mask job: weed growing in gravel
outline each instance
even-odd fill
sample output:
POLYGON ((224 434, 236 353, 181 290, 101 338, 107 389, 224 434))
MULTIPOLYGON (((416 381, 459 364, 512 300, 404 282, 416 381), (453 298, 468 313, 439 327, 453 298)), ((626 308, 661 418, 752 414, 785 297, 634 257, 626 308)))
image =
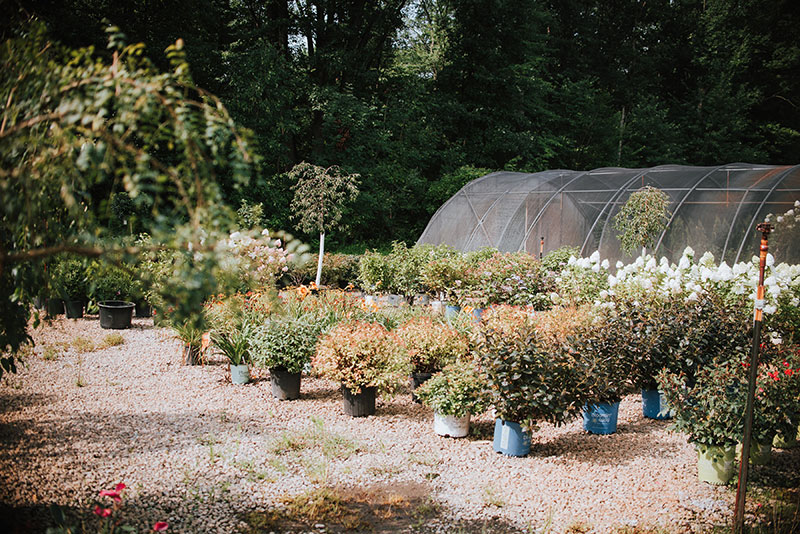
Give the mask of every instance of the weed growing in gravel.
POLYGON ((101 344, 101 348, 107 348, 121 345, 125 343, 125 339, 122 335, 117 333, 116 333, 106 335, 101 344))
POLYGON ((420 465, 428 467, 432 467, 436 466, 440 464, 439 458, 432 454, 426 454, 422 455, 414 453, 410 453, 408 458, 410 462, 420 465))
POLYGON ((268 472, 260 470, 256 467, 255 463, 252 459, 239 461, 234 462, 234 466, 246 473, 248 481, 253 482, 265 481, 269 482, 273 482, 277 479, 270 477, 268 472))
POLYGON ((56 346, 52 345, 44 345, 43 347, 42 358, 47 361, 54 361, 60 358, 61 354, 60 350, 56 346))
POLYGON ((568 534, 587 534, 593 531, 593 527, 589 524, 585 522, 581 521, 574 521, 569 525, 565 531, 568 534))
POLYGON ((281 474, 288 474, 288 468, 285 462, 281 459, 276 457, 268 458, 268 464, 275 470, 281 474))
POLYGON ((483 499, 484 505, 489 506, 493 506, 499 508, 503 507, 505 504, 504 500, 494 487, 489 486, 484 489, 484 494, 483 499))
POLYGON ((86 337, 82 336, 78 336, 72 340, 71 345, 73 349, 80 353, 94 352, 98 348, 92 340, 86 337))
POLYGON ((351 438, 325 430, 323 420, 311 416, 311 425, 299 432, 284 432, 269 446, 269 452, 278 455, 284 455, 288 453, 301 451, 318 447, 326 458, 346 459, 359 450, 359 445, 351 438))
POLYGON ((360 515, 345 504, 339 494, 330 487, 320 487, 300 494, 286 501, 286 512, 290 517, 301 518, 307 521, 334 522, 340 524, 347 530, 358 530, 365 526, 364 522, 360 515))
POLYGON ((401 473, 403 469, 400 466, 388 464, 384 464, 382 465, 371 466, 366 470, 374 476, 392 476, 401 473))
POLYGON ((84 379, 82 370, 83 362, 83 358, 79 357, 76 362, 76 376, 75 383, 77 387, 85 387, 86 383, 84 379))
POLYGON ((300 460, 308 479, 312 484, 323 485, 327 483, 329 476, 329 462, 327 457, 306 457, 300 460))

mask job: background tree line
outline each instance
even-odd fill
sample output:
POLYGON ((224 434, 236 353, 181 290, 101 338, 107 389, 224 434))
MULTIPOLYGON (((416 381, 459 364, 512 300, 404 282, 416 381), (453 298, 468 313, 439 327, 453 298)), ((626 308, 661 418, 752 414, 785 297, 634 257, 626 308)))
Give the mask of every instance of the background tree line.
POLYGON ((800 140, 800 45, 795 32, 800 23, 800 3, 793 0, 74 0, 11 0, 11 16, 1 27, 5 38, 30 14, 44 20, 52 36, 67 45, 105 47, 104 18, 119 26, 131 42, 144 42, 152 62, 163 68, 165 47, 182 37, 195 84, 219 95, 239 124, 251 129, 262 160, 256 182, 244 190, 223 186, 223 197, 236 208, 243 200, 264 205, 265 224, 273 228, 294 229, 290 220, 291 180, 286 173, 301 160, 323 166, 336 165, 361 175, 361 194, 345 215, 349 230, 333 236, 333 249, 381 245, 393 239, 414 241, 435 209, 467 181, 493 169, 536 171, 552 168, 587 169, 604 166, 642 167, 668 163, 707 165, 743 161, 778 164, 796 163, 800 140))

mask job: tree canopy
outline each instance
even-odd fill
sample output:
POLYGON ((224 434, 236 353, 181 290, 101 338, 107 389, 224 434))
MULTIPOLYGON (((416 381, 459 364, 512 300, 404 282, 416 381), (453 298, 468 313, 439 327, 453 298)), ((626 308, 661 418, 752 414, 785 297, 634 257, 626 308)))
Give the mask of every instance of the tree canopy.
POLYGON ((550 168, 590 169, 605 166, 646 167, 666 163, 706 165, 743 161, 773 164, 792 163, 800 147, 800 50, 793 36, 800 20, 800 4, 791 0, 628 0, 617 2, 595 0, 166 0, 137 2, 13 0, 22 15, 10 18, 1 29, 7 36, 21 17, 34 13, 46 22, 53 37, 71 46, 93 45, 105 55, 101 21, 107 17, 135 41, 147 44, 143 52, 162 70, 170 67, 161 50, 181 37, 197 85, 218 94, 235 121, 254 131, 253 145, 264 158, 249 189, 237 189, 231 180, 219 180, 220 194, 231 205, 263 203, 266 223, 275 229, 291 227, 292 182, 286 173, 302 160, 362 175, 361 196, 344 214, 350 228, 333 236, 332 247, 354 242, 371 245, 416 238, 438 204, 418 200, 452 195, 465 168, 538 171, 550 168))

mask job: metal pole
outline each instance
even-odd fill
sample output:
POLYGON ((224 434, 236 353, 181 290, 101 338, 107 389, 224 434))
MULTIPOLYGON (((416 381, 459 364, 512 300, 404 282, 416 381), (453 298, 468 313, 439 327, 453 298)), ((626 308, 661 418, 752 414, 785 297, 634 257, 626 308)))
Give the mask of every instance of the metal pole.
POLYGON ((739 476, 734 514, 734 532, 738 534, 743 533, 746 490, 748 475, 750 447, 751 443, 755 392, 759 354, 760 334, 763 316, 764 298, 764 278, 768 248, 768 236, 772 229, 772 225, 768 223, 760 223, 756 229, 762 233, 760 245, 759 276, 757 292, 754 310, 754 318, 753 337, 749 371, 748 392, 746 407, 739 476))
POLYGON ((540 248, 539 259, 542 260, 543 256, 544 238, 544 236, 542 236, 540 240, 540 248))

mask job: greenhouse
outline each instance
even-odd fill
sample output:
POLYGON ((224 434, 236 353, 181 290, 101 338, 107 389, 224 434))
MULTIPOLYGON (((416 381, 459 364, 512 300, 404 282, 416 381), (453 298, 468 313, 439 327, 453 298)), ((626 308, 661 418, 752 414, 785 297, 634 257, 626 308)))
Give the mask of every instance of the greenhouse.
MULTIPOLYGON (((563 246, 577 246, 584 256, 598 249, 602 257, 613 260, 626 259, 613 224, 614 216, 632 193, 645 186, 653 186, 667 193, 671 199, 669 223, 649 252, 677 261, 687 245, 699 252, 711 251, 719 261, 732 263, 748 259, 757 253, 759 236, 755 228, 768 214, 781 215, 791 209, 800 197, 800 166, 775 166, 734 163, 715 167, 668 165, 642 169, 603 168, 586 171, 552 170, 536 173, 496 172, 471 181, 434 213, 418 243, 446 244, 464 251, 493 246, 502 251, 548 252, 563 246)), ((792 247, 789 232, 779 224, 771 239, 771 250, 779 261, 800 262, 800 247, 792 247)))

